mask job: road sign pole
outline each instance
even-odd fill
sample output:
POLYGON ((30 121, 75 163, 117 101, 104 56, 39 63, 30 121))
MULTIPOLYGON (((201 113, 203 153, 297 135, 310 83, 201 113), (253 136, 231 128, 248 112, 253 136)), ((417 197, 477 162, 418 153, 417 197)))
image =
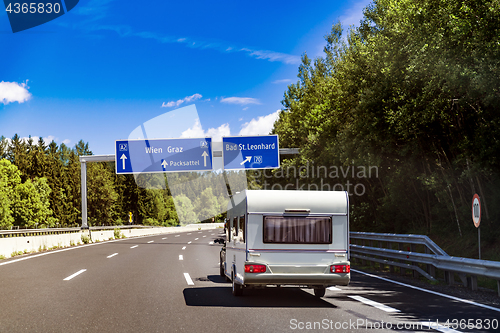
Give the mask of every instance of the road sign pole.
POLYGON ((481 243, 480 230, 480 226, 476 229, 478 229, 478 236, 479 252, 479 259, 481 259, 481 243))
POLYGON ((87 174, 86 161, 81 161, 81 193, 82 215, 82 224, 81 229, 88 229, 87 210, 87 174))

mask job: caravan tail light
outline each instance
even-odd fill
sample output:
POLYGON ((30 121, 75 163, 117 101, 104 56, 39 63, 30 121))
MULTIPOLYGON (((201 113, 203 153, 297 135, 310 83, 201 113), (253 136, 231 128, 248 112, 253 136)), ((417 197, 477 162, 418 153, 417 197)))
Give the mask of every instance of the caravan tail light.
POLYGON ((264 265, 245 265, 245 273, 265 273, 266 271, 266 266, 264 265))
POLYGON ((330 268, 331 273, 350 273, 350 265, 332 265, 330 268))

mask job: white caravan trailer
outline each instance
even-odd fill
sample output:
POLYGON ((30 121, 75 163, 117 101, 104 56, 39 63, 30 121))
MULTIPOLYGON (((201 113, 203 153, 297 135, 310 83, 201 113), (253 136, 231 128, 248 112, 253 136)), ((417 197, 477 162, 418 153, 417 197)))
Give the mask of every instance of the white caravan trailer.
POLYGON ((312 288, 316 296, 323 297, 327 287, 335 285, 348 285, 350 281, 349 240, 349 226, 348 193, 343 191, 301 191, 247 190, 232 197, 228 206, 226 236, 226 246, 221 251, 220 274, 233 282, 233 295, 240 296, 245 288, 265 287, 269 285, 289 285, 312 288))

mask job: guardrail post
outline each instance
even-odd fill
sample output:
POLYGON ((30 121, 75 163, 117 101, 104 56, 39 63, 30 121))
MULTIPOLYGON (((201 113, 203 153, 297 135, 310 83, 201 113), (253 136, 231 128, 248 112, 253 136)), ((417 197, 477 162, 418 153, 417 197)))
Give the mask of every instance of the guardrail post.
MULTIPOLYGON (((404 251, 404 244, 402 243, 397 244, 399 245, 399 249, 400 251, 404 251)), ((400 273, 401 275, 405 275, 405 268, 401 267, 400 268, 400 273)), ((400 259, 399 262, 402 262, 400 259)))
MULTIPOLYGON (((373 267, 374 266, 374 262, 370 260, 369 263, 370 267, 373 267)), ((373 247, 373 240, 370 240, 369 242, 369 246, 372 247, 373 247)))
POLYGON ((454 285, 454 272, 450 271, 445 271, 445 280, 450 286, 454 285))
MULTIPOLYGON (((365 266, 366 262, 363 258, 361 261, 361 265, 364 266, 365 266)), ((361 241, 361 245, 364 246, 365 246, 365 241, 363 238, 361 241)))
MULTIPOLYGON (((416 245, 414 244, 410 244, 410 252, 416 252, 416 245)), ((418 278, 420 274, 419 274, 417 270, 413 270, 413 276, 414 278, 418 278)), ((411 265, 416 266, 418 266, 418 263, 415 262, 411 262, 411 265)))
POLYGON ((478 290, 477 280, 477 276, 473 275, 470 278, 470 288, 474 291, 478 290))
MULTIPOLYGON (((427 269, 427 273, 433 277, 437 276, 436 275, 435 268, 433 265, 429 264, 426 265, 427 269)), ((425 245, 424 248, 425 248, 425 252, 426 254, 430 254, 432 253, 429 248, 425 245)))

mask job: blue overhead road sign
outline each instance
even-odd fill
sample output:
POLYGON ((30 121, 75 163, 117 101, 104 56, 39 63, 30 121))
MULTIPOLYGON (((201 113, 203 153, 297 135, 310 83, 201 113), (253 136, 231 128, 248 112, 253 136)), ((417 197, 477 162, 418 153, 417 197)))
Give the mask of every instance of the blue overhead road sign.
POLYGON ((249 136, 227 137, 223 137, 223 155, 224 169, 228 170, 245 169, 258 169, 279 168, 280 164, 279 157, 278 135, 269 135, 267 136, 249 136))
POLYGON ((212 171, 212 145, 211 138, 187 138, 185 139, 162 139, 140 140, 117 140, 115 143, 115 154, 116 174, 122 174, 152 173, 165 172, 202 171, 212 171))

